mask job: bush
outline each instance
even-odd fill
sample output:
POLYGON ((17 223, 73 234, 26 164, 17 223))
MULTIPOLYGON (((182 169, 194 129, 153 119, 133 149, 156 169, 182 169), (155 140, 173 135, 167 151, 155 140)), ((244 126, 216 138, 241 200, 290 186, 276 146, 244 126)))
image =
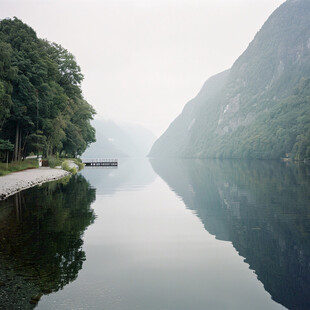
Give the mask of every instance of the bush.
POLYGON ((73 161, 78 167, 78 171, 82 170, 83 169, 85 165, 83 164, 81 159, 79 158, 74 158, 73 161))
POLYGON ((77 169, 74 167, 70 169, 70 171, 73 175, 77 173, 77 169))
POLYGON ((60 160, 57 158, 53 156, 49 156, 51 157, 48 157, 48 163, 49 167, 54 168, 57 166, 61 166, 61 160, 60 160))
POLYGON ((74 167, 71 168, 69 164, 68 160, 65 160, 62 164, 62 169, 67 171, 73 174, 76 174, 77 173, 77 169, 74 167))

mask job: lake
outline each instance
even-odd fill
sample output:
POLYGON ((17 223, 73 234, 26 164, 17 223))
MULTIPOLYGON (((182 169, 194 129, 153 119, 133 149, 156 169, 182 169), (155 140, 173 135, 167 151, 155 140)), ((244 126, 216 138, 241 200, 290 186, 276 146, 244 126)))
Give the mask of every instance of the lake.
POLYGON ((0 298, 3 309, 90 309, 129 310, 276 309, 310 309, 310 165, 261 161, 171 160, 122 159, 118 168, 86 168, 76 176, 36 187, 17 194, 0 203, 0 298))

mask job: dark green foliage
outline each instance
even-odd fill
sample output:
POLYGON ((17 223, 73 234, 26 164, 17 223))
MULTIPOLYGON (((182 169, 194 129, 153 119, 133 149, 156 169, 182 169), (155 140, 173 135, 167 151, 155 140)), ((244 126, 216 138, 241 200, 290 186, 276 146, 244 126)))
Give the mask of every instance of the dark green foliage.
MULTIPOLYGON (((8 168, 8 161, 9 156, 10 152, 12 152, 14 148, 14 145, 7 140, 4 140, 0 138, 0 160, 5 161, 7 162, 7 167, 5 168, 8 168)), ((4 174, 3 172, 2 175, 4 174)), ((0 169, 1 170, 1 167, 0 169)), ((0 172, 1 174, 1 171, 0 172)))
POLYGON ((197 97, 188 103, 183 112, 153 146, 150 155, 157 157, 163 156, 223 158, 246 158, 275 159, 289 156, 298 160, 302 160, 310 156, 310 2, 305 0, 299 0, 286 2, 275 11, 263 26, 247 49, 234 64, 231 70, 222 73, 208 80, 197 97))
POLYGON ((83 77, 73 55, 59 45, 37 38, 35 31, 18 19, 5 19, 0 22, 0 138, 7 140, 14 144, 14 160, 20 159, 31 152, 42 153, 46 156, 61 153, 75 157, 83 152, 91 142, 95 142, 95 133, 89 122, 95 113, 94 109, 84 100, 81 90, 81 84, 83 77))
POLYGON ((12 151, 14 149, 14 145, 7 140, 0 139, 0 151, 12 151))
POLYGON ((61 161, 60 159, 53 156, 50 156, 47 158, 48 162, 48 166, 52 168, 55 168, 57 166, 61 166, 61 161))

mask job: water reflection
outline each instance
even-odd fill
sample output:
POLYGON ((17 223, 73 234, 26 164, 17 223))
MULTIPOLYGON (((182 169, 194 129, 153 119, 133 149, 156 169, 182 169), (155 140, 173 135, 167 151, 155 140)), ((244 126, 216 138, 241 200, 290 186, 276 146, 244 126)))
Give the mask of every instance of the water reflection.
POLYGON ((273 162, 203 161, 181 160, 151 160, 154 169, 183 200, 187 207, 193 210, 202 221, 207 231, 216 236, 217 239, 230 241, 239 253, 256 273, 259 279, 275 301, 290 309, 310 309, 310 167, 303 165, 287 165, 283 163, 273 162))
POLYGON ((0 294, 1 306, 5 309, 33 309, 42 295, 57 291, 76 279, 85 259, 85 253, 82 249, 82 237, 86 228, 94 222, 95 215, 90 206, 95 199, 95 191, 81 174, 61 181, 49 183, 17 194, 0 204, 0 294))

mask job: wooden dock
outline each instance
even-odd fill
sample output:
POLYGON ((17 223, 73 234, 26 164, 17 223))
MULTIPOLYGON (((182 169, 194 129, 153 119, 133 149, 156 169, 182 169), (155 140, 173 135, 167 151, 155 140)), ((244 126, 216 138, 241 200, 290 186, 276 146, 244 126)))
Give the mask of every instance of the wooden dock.
POLYGON ((117 167, 118 165, 118 160, 116 159, 84 159, 82 160, 85 165, 85 166, 94 167, 117 167))

